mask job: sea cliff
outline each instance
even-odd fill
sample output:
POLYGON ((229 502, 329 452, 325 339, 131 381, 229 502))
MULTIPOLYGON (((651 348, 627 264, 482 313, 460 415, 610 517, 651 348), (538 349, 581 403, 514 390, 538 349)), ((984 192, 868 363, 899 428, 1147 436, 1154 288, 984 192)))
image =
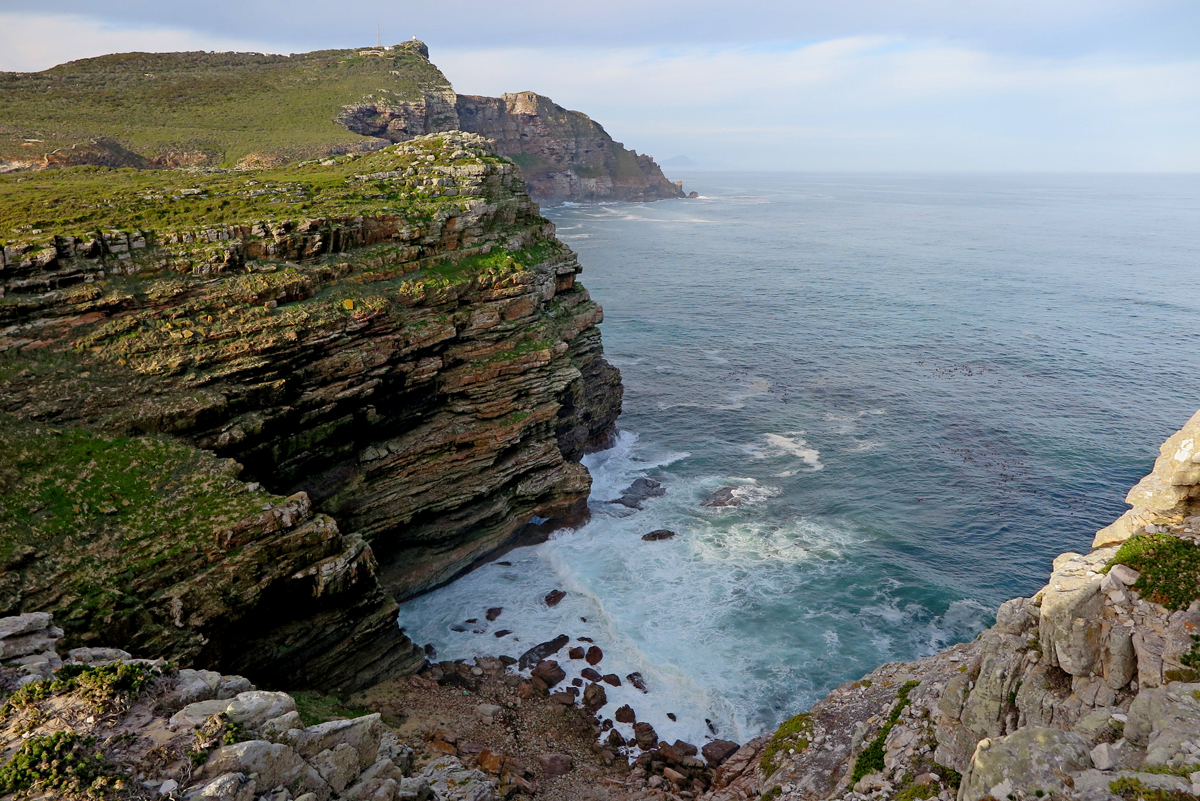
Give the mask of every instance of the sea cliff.
POLYGON ((0 73, 0 173, 89 165, 151 169, 188 167, 261 168, 354 152, 365 152, 428 134, 459 130, 482 134, 496 141, 495 149, 522 166, 530 193, 538 202, 646 201, 684 196, 681 187, 668 181, 652 158, 626 149, 585 114, 565 109, 532 92, 493 98, 458 95, 445 75, 431 61, 423 42, 415 40, 384 48, 318 51, 287 56, 244 53, 128 53, 70 62, 39 73, 0 73))
POLYGON ((578 459, 611 438, 621 402, 619 374, 601 358, 600 308, 575 280, 580 264, 526 194, 520 172, 474 134, 427 136, 380 151, 249 173, 115 172, 99 168, 43 172, 31 187, 14 175, 0 183, 4 229, 20 231, 0 260, 0 407, 5 415, 0 526, 6 563, 0 613, 53 612, 72 645, 113 642, 144 655, 239 672, 275 686, 353 689, 419 666, 424 658, 396 627, 396 601, 448 580, 516 535, 531 519, 574 520, 585 511, 590 478, 578 459))

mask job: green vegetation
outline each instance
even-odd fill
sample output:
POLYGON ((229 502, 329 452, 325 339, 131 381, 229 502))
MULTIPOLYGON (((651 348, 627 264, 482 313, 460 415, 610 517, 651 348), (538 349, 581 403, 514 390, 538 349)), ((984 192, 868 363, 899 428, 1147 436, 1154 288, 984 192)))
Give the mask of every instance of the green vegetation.
POLYGON ((765 778, 769 778, 779 767, 778 760, 791 751, 802 751, 810 744, 813 733, 812 716, 807 713, 801 713, 784 722, 775 733, 764 749, 760 762, 760 769, 765 778))
POLYGON ((938 794, 939 788, 936 783, 931 782, 923 785, 911 784, 899 791, 894 797, 894 801, 916 801, 918 798, 922 801, 932 798, 938 794))
POLYGON ((893 706, 888 718, 877 736, 859 755, 855 763, 851 781, 852 784, 871 773, 884 770, 884 744, 888 735, 905 707, 911 704, 908 697, 912 689, 919 685, 919 681, 909 681, 902 686, 898 693, 896 702, 893 706))
MULTIPOLYGON (((108 436, 86 431, 35 426, 0 414, 0 559, 6 560, 9 571, 56 582, 61 594, 52 611, 58 624, 71 631, 103 619, 111 625, 143 609, 139 586, 157 569, 177 570, 207 564, 204 553, 215 546, 217 533, 242 520, 260 513, 264 505, 283 500, 259 489, 251 491, 238 479, 239 466, 184 444, 156 438, 108 436)), ((129 675, 111 676, 119 688, 129 675)))
POLYGON ((1126 801, 1196 801, 1197 796, 1184 792, 1148 788, 1140 781, 1133 777, 1124 777, 1109 783, 1110 791, 1126 801))
POLYGON ((15 711, 31 706, 54 695, 76 694, 88 703, 97 712, 107 711, 117 704, 136 696, 154 680, 163 675, 161 670, 142 664, 115 663, 101 666, 67 665, 59 669, 53 679, 30 683, 19 688, 8 698, 0 712, 0 718, 7 717, 15 711))
POLYGON ((292 692, 291 694, 297 705, 297 711, 305 726, 311 726, 337 719, 351 719, 371 714, 370 710, 351 705, 345 700, 335 696, 325 695, 313 692, 292 692))
POLYGON ((775 785, 759 796, 759 801, 774 801, 782 795, 782 787, 779 785, 775 785))
POLYGON ((126 778, 120 775, 109 762, 93 750, 94 738, 82 737, 73 732, 65 731, 26 739, 11 760, 0 769, 0 793, 27 791, 45 793, 57 798, 103 799, 113 798, 125 788, 126 778))
POLYGON ((375 152, 251 171, 136 170, 86 166, 0 176, 0 239, 42 241, 33 231, 91 238, 100 230, 151 231, 191 231, 219 226, 305 218, 332 218, 391 213, 427 219, 440 206, 461 202, 457 195, 444 196, 441 188, 428 182, 445 176, 436 167, 476 165, 501 160, 484 150, 446 152, 439 137, 406 143, 375 152), (360 178, 385 173, 403 173, 412 168, 413 174, 360 178), (454 152, 467 153, 452 160, 454 152))
POLYGON ((329 152, 331 148, 359 146, 366 140, 334 122, 344 106, 370 100, 386 104, 420 100, 424 92, 450 91, 449 82, 410 42, 378 55, 361 55, 359 50, 332 50, 285 56, 244 53, 126 53, 72 62, 38 73, 0 73, 0 158, 28 159, 53 150, 102 137, 160 164, 232 166, 243 158, 262 154, 269 159, 297 159, 329 152))
POLYGON ((1110 564, 1124 564, 1140 572, 1140 577, 1132 587, 1144 598, 1172 610, 1186 609, 1200 594, 1200 547, 1168 534, 1138 534, 1123 543, 1110 564))

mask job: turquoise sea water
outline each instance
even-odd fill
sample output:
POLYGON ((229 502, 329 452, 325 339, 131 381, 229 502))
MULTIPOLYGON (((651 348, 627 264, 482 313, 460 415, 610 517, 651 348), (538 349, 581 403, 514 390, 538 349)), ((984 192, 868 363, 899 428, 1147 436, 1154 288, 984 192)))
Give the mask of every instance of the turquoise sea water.
POLYGON ((401 622, 415 641, 435 643, 441 659, 519 652, 559 633, 593 638, 606 653, 601 672, 644 674, 650 691, 610 687, 608 714, 627 701, 665 737, 700 743, 712 732, 742 742, 885 661, 911 659, 976 635, 1004 599, 1037 591, 1059 552, 1086 549, 1094 532, 1121 513, 1126 490, 1150 469, 1158 444, 1200 407, 1200 176, 926 176, 694 174, 687 183, 702 199, 549 209, 563 239, 580 253, 584 283, 605 308, 604 346, 627 386, 619 445, 586 461, 594 476, 591 523, 477 570, 453 584, 402 605, 401 622), (657 477, 668 490, 638 513, 607 502, 638 476, 657 477), (700 506, 711 490, 735 485, 747 504, 727 510, 700 506), (639 536, 659 527, 679 532, 673 540, 646 543, 639 536), (559 606, 547 609, 540 598, 556 587, 569 593, 559 606), (483 612, 496 605, 506 610, 490 624, 483 612))

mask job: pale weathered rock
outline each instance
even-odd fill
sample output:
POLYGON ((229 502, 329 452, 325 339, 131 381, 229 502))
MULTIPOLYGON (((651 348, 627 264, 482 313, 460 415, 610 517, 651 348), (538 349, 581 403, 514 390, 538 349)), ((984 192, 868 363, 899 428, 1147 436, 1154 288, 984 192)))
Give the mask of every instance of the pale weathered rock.
POLYGON ((364 770, 375 762, 384 730, 380 714, 376 713, 348 720, 336 720, 306 728, 297 733, 292 742, 298 753, 307 759, 323 751, 334 747, 339 744, 345 744, 354 748, 359 758, 359 770, 364 770))
POLYGON ((317 754, 308 761, 317 771, 335 795, 340 793, 360 774, 358 752, 352 747, 344 743, 340 743, 332 749, 328 749, 317 754))
POLYGON ((1090 744, 1082 735, 1049 728, 1025 727, 1006 737, 981 740, 963 780, 959 801, 978 801, 988 796, 1005 799, 1009 794, 1033 795, 1037 789, 1047 793, 1064 793, 1068 790, 1067 773, 1091 769, 1090 744))
POLYGON ((257 728, 268 720, 296 711, 295 701, 287 693, 262 691, 241 692, 226 704, 225 715, 232 722, 242 724, 250 728, 257 728))
POLYGON ((258 786, 257 782, 241 773, 227 773, 200 785, 195 786, 186 793, 185 799, 200 801, 252 801, 255 797, 258 786))
POLYGON ((298 753, 287 745, 259 740, 252 740, 222 747, 214 750, 199 773, 200 777, 210 777, 228 773, 240 773, 248 776, 255 775, 259 788, 272 788, 288 784, 305 776, 308 766, 298 753))
POLYGON ((499 797, 494 786, 482 771, 466 769, 458 759, 453 757, 444 757, 427 765, 420 773, 420 777, 426 779, 439 801, 496 801, 499 797))

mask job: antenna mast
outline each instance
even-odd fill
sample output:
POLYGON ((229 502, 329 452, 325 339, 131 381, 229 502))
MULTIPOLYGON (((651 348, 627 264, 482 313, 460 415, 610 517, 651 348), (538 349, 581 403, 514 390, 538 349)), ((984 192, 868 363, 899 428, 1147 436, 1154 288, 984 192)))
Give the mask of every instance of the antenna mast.
POLYGON ((381 26, 377 21, 377 47, 382 49, 381 26))

